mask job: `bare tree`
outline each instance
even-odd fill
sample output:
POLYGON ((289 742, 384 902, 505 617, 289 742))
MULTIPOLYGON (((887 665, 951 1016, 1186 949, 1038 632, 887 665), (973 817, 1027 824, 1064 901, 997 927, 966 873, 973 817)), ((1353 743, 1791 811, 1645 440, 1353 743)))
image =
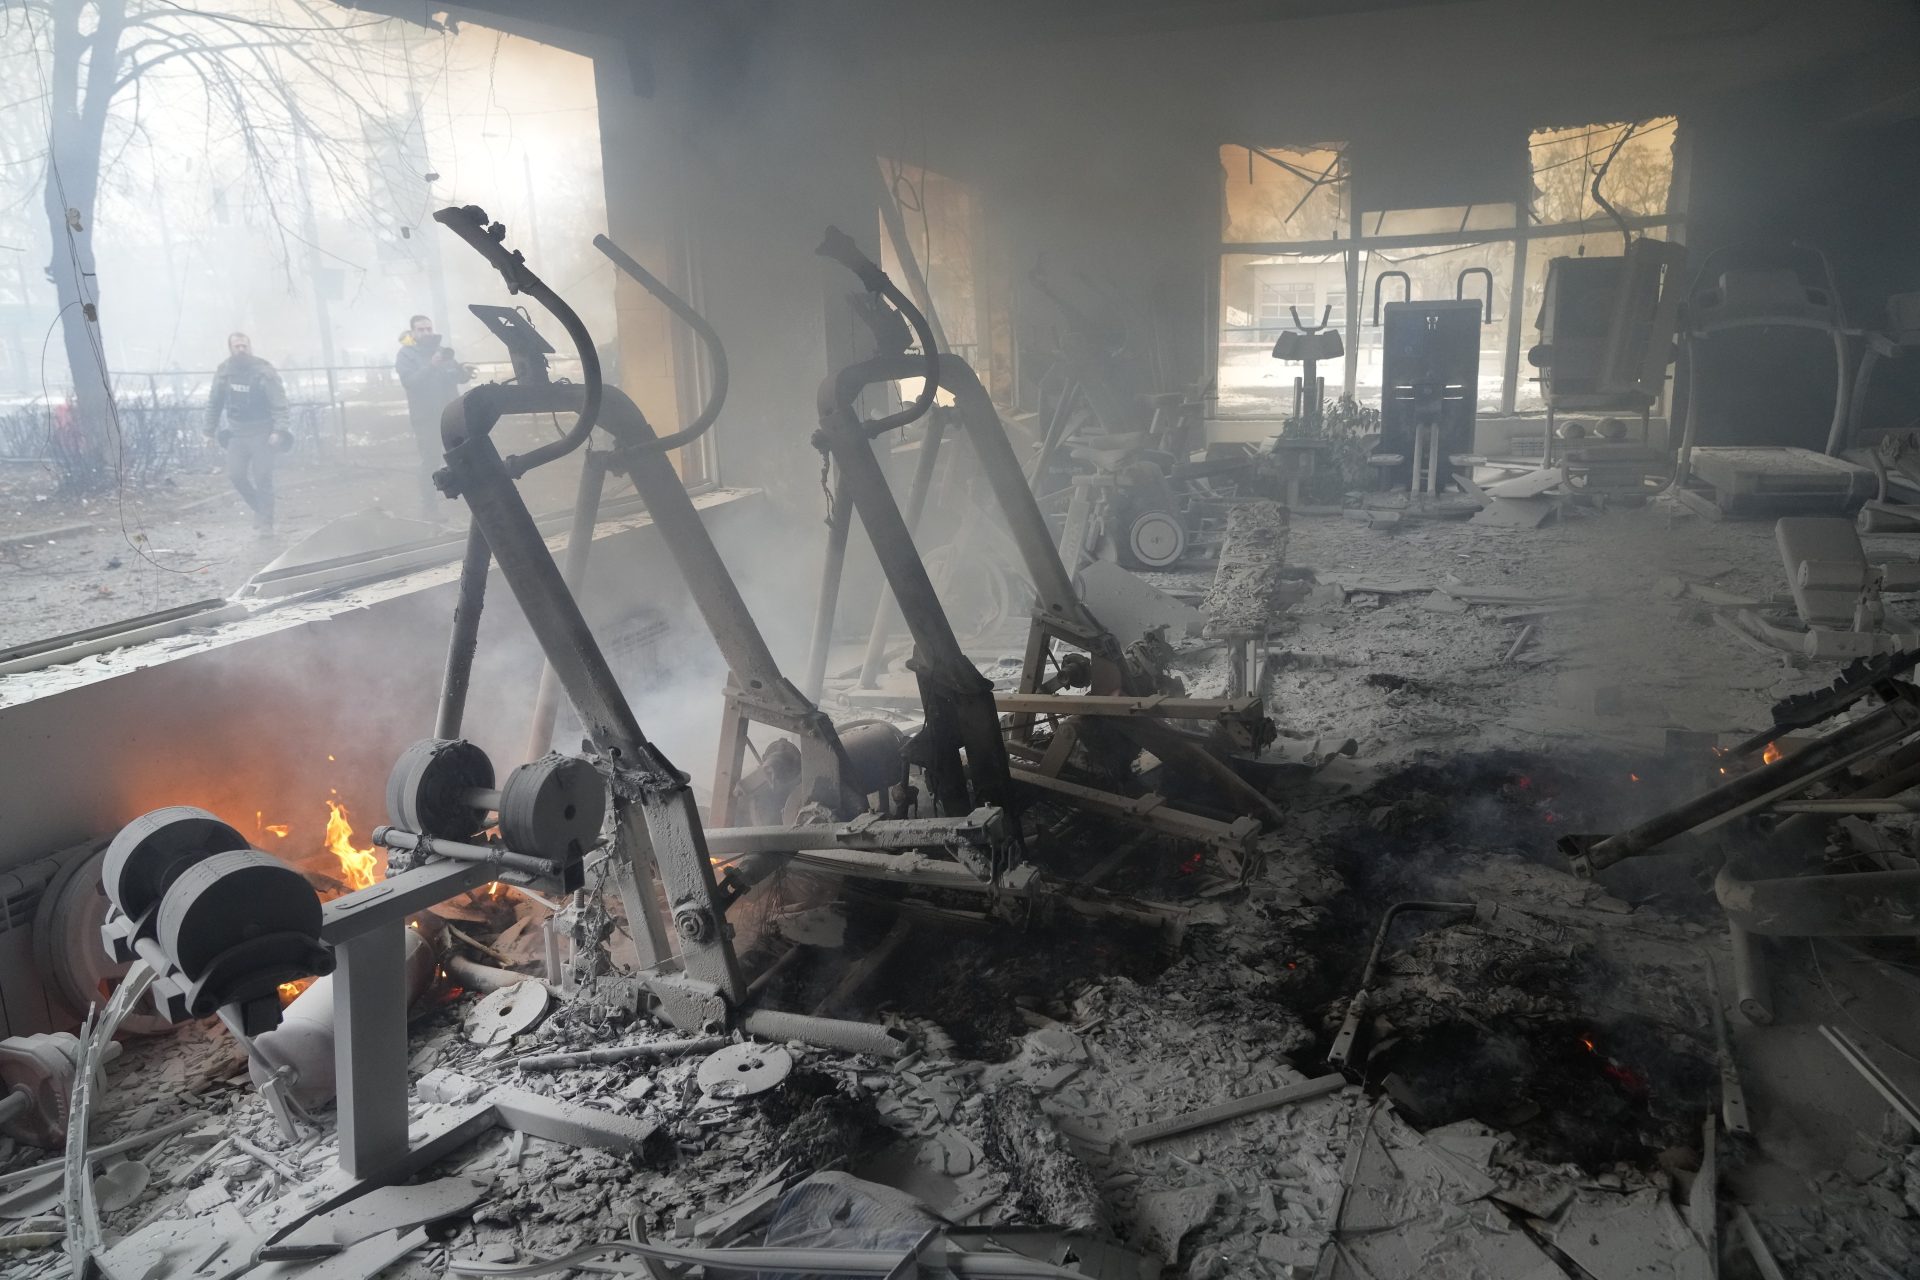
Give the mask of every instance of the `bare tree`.
POLYGON ((142 131, 143 88, 184 81, 203 95, 210 144, 237 147, 280 239, 283 259, 301 236, 299 157, 316 164, 337 196, 369 212, 367 148, 407 127, 383 109, 401 80, 392 43, 368 38, 369 30, 393 24, 306 0, 282 0, 252 9, 211 10, 166 0, 2 0, 8 41, 32 66, 25 86, 39 89, 6 106, 15 111, 37 107, 44 113, 46 143, 41 198, 52 250, 47 273, 55 288, 68 371, 74 388, 73 449, 66 484, 83 488, 109 471, 116 423, 102 329, 101 288, 95 268, 94 231, 103 175, 111 166, 109 124, 118 121, 128 138, 142 131))

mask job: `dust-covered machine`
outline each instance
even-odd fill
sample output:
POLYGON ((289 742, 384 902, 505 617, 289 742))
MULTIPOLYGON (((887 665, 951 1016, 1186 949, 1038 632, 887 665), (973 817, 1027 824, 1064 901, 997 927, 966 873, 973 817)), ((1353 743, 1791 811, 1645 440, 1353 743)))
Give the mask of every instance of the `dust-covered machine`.
MULTIPOLYGON (((389 818, 374 838, 392 852, 386 880, 324 903, 298 871, 257 849, 218 816, 185 806, 160 809, 129 823, 108 849, 104 884, 112 906, 101 934, 109 952, 150 967, 155 1005, 171 1021, 217 1014, 249 1045, 280 1022, 279 984, 332 973, 341 1163, 357 1176, 396 1166, 408 1150, 404 968, 409 916, 493 880, 560 896, 581 888, 594 865, 617 885, 638 951, 639 970, 603 980, 609 998, 687 1030, 740 1029, 775 1040, 801 1039, 887 1057, 901 1052, 904 1040, 878 1026, 755 1008, 726 914, 751 885, 751 875, 719 877, 687 778, 640 728, 566 579, 516 487, 517 479, 586 445, 597 425, 615 442, 602 466, 622 466, 647 496, 656 521, 694 517, 677 482, 655 494, 647 481, 672 472, 664 453, 688 435, 655 436, 631 398, 603 384, 592 340, 575 312, 504 244, 505 229, 471 206, 434 215, 499 269, 511 292, 532 297, 559 321, 579 354, 582 383, 555 383, 529 325, 508 339, 516 380, 472 388, 449 406, 441 422, 447 467, 434 478, 444 493, 467 502, 472 517, 433 734, 400 754, 388 781, 389 818), (551 709, 536 715, 537 757, 499 777, 493 762, 461 733, 490 568, 496 564, 547 658, 551 681, 571 702, 587 738, 579 754, 545 753, 551 709), (575 414, 564 435, 503 458, 490 433, 506 414, 575 414)), ((918 846, 939 846, 949 838, 990 845, 999 838, 997 815, 969 810, 957 818, 905 823, 918 846)), ((752 853, 776 855, 807 843, 888 847, 885 830, 855 835, 823 823, 804 839, 750 829, 752 853)), ((589 466, 570 561, 578 579, 597 501, 589 466)), ((865 807, 829 789, 809 792, 847 816, 865 807)), ((703 533, 671 543, 683 558, 712 551, 703 533)), ((843 790, 857 773, 835 762, 820 770, 843 790)), ((747 676, 743 694, 763 693, 771 671, 747 676)), ((738 604, 737 593, 720 592, 721 616, 738 604)), ((865 829, 887 820, 865 811, 865 829)))
POLYGON ((1415 499, 1431 504, 1452 483, 1457 459, 1471 453, 1478 397, 1481 326, 1490 322, 1494 286, 1490 270, 1475 267, 1463 270, 1456 280, 1456 299, 1413 300, 1408 273, 1388 270, 1375 278, 1373 324, 1381 326, 1381 286, 1396 276, 1402 282, 1403 298, 1385 306, 1380 450, 1371 459, 1389 485, 1404 482, 1415 499), (1485 276, 1485 302, 1464 296, 1469 275, 1485 276))
MULTIPOLYGON (((825 666, 852 515, 864 522, 884 576, 914 641, 913 668, 926 720, 914 749, 943 813, 977 802, 1017 809, 1027 794, 1048 794, 1100 814, 1241 855, 1250 853, 1266 818, 1279 818, 1273 803, 1234 771, 1232 757, 1262 749, 1275 733, 1256 696, 1200 700, 1168 688, 1149 655, 1123 645, 1079 594, 987 392, 965 361, 938 350, 926 317, 846 235, 830 227, 820 251, 855 273, 867 294, 861 312, 872 318, 876 354, 836 372, 820 385, 817 445, 831 460, 836 486, 809 672, 816 685, 825 666), (873 441, 919 417, 942 388, 954 398, 954 416, 964 431, 1035 592, 1017 689, 999 694, 962 649, 905 517, 874 454, 873 441), (1215 813, 1123 785, 1140 753, 1148 752, 1192 790, 1217 796, 1215 813), (920 397, 902 410, 870 420, 861 417, 856 400, 867 385, 921 377, 920 397)), ((941 437, 931 434, 922 442, 922 474, 941 437)))

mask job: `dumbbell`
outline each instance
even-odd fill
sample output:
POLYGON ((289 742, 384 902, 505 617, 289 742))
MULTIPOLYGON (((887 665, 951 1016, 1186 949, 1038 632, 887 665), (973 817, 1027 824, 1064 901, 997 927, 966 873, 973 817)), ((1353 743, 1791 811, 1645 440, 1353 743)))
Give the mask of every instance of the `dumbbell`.
POLYGON ((277 987, 282 982, 332 971, 332 953, 319 943, 323 909, 315 890, 298 871, 273 856, 248 847, 244 836, 209 812, 188 806, 171 806, 148 813, 126 825, 109 846, 102 867, 103 886, 116 911, 101 930, 110 954, 125 961, 143 957, 165 979, 154 986, 156 1007, 171 1020, 205 1016, 228 1004, 244 1005, 250 1032, 277 1023, 277 987))
POLYGON ((448 841, 466 842, 490 825, 489 815, 495 815, 507 849, 563 863, 581 860, 597 838, 606 807, 606 782, 597 769, 584 759, 554 753, 515 768, 497 790, 493 766, 478 746, 462 740, 424 739, 403 751, 388 778, 387 805, 393 825, 407 832, 448 841))

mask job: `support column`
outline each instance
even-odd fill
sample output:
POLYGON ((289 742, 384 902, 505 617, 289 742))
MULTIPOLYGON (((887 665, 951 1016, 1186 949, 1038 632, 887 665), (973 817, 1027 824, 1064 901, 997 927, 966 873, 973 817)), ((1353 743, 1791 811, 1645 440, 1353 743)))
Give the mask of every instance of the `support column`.
POLYGON ((332 978, 335 1007, 335 1061, 339 1156, 341 1167, 353 1178, 373 1178, 405 1157, 408 1149, 408 1049, 405 982, 405 921, 397 918, 348 939, 336 947, 337 967, 332 978))

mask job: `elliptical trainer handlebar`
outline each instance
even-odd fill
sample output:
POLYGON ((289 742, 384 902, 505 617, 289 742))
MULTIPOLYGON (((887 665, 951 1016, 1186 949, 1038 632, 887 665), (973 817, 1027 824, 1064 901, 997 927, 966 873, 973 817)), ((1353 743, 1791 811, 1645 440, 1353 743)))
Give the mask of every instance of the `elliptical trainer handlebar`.
MULTIPOLYGON (((835 260, 856 274, 869 294, 886 302, 910 327, 920 347, 923 385, 914 402, 898 412, 861 425, 869 439, 913 422, 928 411, 938 390, 939 362, 937 346, 926 317, 874 261, 861 252, 850 236, 831 226, 815 253, 835 260)), ((898 376, 883 371, 891 357, 898 354, 882 351, 875 360, 862 361, 842 370, 833 381, 834 392, 840 404, 849 407, 866 386, 898 376)))
MULTIPOLYGON (((574 424, 562 437, 506 460, 510 474, 517 476, 573 451, 587 440, 597 420, 604 390, 601 369, 592 338, 577 313, 527 266, 522 252, 505 248, 505 226, 489 221, 486 212, 478 206, 446 207, 433 214, 434 220, 451 230, 483 256, 502 276, 511 294, 525 293, 537 301, 560 322, 574 344, 582 369, 585 397, 574 424)), ((489 432, 499 416, 517 411, 513 397, 501 396, 497 405, 490 396, 481 415, 468 417, 467 421, 489 432)), ((446 440, 447 420, 443 417, 443 441, 451 446, 459 440, 446 440)), ((488 389, 479 387, 468 395, 469 399, 488 389)))
POLYGON ((712 363, 712 383, 707 402, 697 417, 679 431, 646 445, 648 452, 663 452, 693 443, 712 426, 723 406, 729 386, 729 367, 726 352, 717 331, 688 303, 604 234, 595 236, 593 243, 620 270, 634 280, 690 327, 699 336, 709 353, 712 363))

